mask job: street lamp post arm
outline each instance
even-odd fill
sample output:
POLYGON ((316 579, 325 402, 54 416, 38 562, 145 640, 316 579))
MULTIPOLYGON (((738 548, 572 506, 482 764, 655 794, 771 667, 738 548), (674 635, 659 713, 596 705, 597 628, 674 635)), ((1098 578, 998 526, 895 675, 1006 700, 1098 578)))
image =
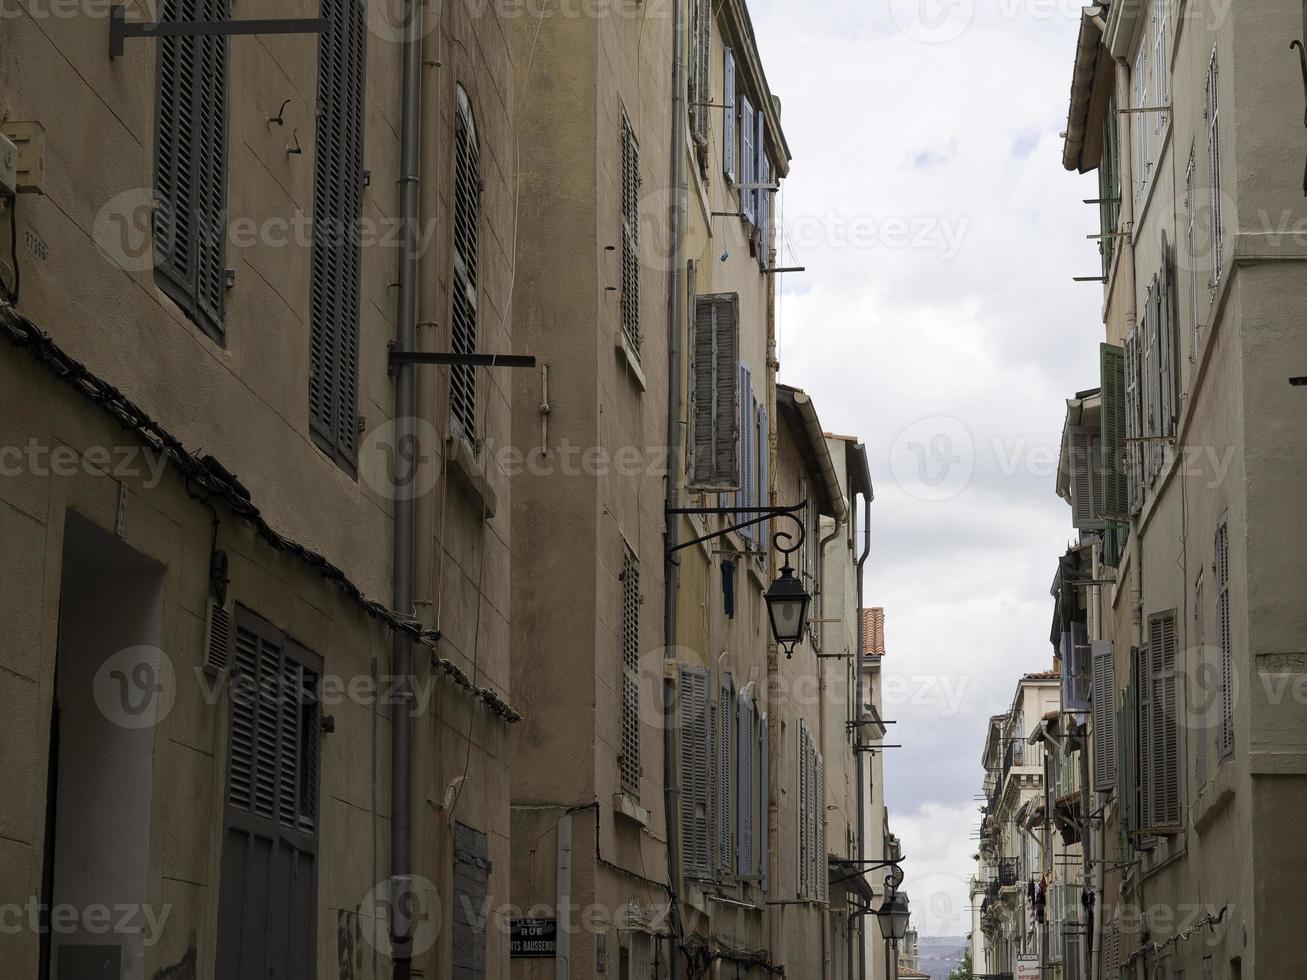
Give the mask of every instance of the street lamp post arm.
POLYGON ((806 529, 801 514, 807 507, 807 500, 796 505, 779 507, 679 507, 667 509, 667 516, 712 515, 727 517, 752 515, 749 519, 736 522, 727 527, 692 538, 669 549, 669 556, 685 548, 723 537, 732 532, 760 524, 773 519, 786 518, 794 521, 798 527, 797 536, 787 531, 777 530, 773 535, 773 546, 783 555, 791 554, 803 545, 806 535, 806 529), (794 542, 786 546, 781 541, 794 542))

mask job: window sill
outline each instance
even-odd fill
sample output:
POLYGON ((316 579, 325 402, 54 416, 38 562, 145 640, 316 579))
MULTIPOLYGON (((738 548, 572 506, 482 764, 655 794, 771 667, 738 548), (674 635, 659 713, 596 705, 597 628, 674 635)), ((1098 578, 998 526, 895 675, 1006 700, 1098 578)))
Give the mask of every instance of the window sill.
POLYGON ((648 828, 650 817, 650 811, 640 806, 636 800, 626 790, 614 793, 612 801, 615 816, 625 819, 643 828, 648 828))
POLYGON ((631 346, 624 330, 619 328, 617 332, 617 337, 615 348, 624 360, 635 381, 642 392, 647 391, 648 387, 646 379, 640 364, 639 356, 631 346))
POLYGON ((486 521, 494 518, 497 507, 497 497, 477 461, 475 453, 465 439, 458 435, 452 435, 445 438, 446 460, 449 474, 454 477, 467 494, 483 510, 486 521))

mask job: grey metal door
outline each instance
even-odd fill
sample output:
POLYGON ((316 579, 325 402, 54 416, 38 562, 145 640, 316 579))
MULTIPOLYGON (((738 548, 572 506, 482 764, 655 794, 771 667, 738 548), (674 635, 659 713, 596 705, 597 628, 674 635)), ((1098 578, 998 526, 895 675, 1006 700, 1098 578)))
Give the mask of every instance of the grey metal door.
POLYGON ((225 831, 222 852, 216 975, 219 980, 311 980, 315 972, 316 873, 321 716, 319 691, 321 660, 260 618, 238 606, 230 694, 230 721, 225 831))

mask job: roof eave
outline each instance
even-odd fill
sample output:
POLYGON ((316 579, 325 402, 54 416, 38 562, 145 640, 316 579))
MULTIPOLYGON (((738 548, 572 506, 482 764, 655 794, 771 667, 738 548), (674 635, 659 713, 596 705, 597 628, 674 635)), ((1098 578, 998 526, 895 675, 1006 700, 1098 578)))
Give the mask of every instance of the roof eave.
POLYGON ((1065 170, 1085 172, 1097 166, 1097 161, 1086 162, 1084 153, 1089 127, 1089 118, 1106 23, 1103 18, 1104 7, 1099 6, 1083 7, 1079 30, 1064 143, 1063 162, 1065 170))

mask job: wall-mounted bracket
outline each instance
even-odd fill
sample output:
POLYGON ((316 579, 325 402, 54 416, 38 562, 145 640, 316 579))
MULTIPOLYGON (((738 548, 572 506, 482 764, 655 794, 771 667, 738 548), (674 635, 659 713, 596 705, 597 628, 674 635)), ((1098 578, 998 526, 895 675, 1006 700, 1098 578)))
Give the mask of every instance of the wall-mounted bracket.
POLYGON ((150 38, 188 36, 222 36, 268 34, 319 34, 327 31, 328 23, 326 18, 241 20, 178 22, 127 22, 125 5, 115 4, 110 7, 109 26, 109 56, 111 60, 124 54, 124 39, 143 37, 150 38))
POLYGON ((392 343, 388 352, 388 373, 393 374, 396 368, 402 365, 449 365, 479 367, 533 368, 538 364, 533 355, 508 355, 502 354, 407 351, 395 350, 392 343))

